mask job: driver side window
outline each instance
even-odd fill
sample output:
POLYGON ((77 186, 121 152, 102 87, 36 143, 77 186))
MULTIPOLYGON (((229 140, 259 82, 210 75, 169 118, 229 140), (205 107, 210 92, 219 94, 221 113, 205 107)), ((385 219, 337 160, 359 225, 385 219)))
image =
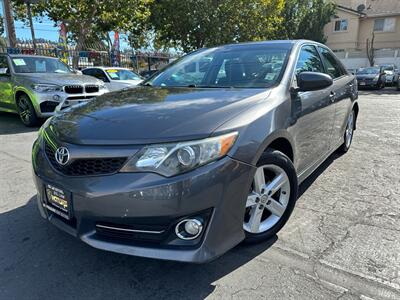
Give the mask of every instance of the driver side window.
POLYGON ((324 71, 323 65, 316 48, 314 46, 308 45, 309 46, 304 46, 301 48, 299 57, 296 66, 296 72, 295 70, 296 75, 300 74, 300 73, 308 71, 309 72, 319 72, 323 73, 324 71))
POLYGON ((7 57, 5 56, 0 56, 0 74, 6 74, 10 72, 7 60, 7 57))

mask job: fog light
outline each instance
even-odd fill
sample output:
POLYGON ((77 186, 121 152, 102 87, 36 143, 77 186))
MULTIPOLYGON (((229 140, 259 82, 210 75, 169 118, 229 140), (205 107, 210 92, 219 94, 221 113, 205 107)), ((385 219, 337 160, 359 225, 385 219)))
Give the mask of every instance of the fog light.
POLYGON ((192 240, 198 237, 201 233, 203 229, 203 225, 201 221, 197 219, 185 219, 177 224, 175 230, 176 234, 180 239, 187 240, 192 240))
POLYGON ((58 95, 54 95, 53 98, 53 100, 59 102, 61 97, 58 95))

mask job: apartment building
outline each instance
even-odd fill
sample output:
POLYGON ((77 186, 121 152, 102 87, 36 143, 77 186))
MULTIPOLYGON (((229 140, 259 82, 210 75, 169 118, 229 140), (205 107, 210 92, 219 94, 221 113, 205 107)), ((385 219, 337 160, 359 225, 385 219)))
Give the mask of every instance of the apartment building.
POLYGON ((327 38, 326 44, 337 53, 346 64, 356 68, 367 64, 366 59, 366 50, 367 40, 371 41, 373 37, 377 63, 396 63, 400 66, 400 0, 333 0, 337 5, 336 13, 330 22, 325 26, 324 31, 327 38))

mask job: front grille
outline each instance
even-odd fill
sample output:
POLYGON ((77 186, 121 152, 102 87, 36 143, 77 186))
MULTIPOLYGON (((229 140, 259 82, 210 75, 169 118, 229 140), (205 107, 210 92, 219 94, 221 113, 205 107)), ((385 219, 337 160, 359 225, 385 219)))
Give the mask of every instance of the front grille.
POLYGON ((95 93, 99 92, 99 86, 95 85, 86 85, 85 88, 86 93, 95 93))
POLYGON ((64 91, 69 94, 79 94, 83 93, 83 86, 79 85, 68 85, 64 87, 64 91))
POLYGON ((45 152, 48 159, 54 168, 60 172, 66 175, 71 176, 83 176, 106 175, 111 174, 116 172, 122 167, 125 162, 127 158, 126 157, 104 158, 88 158, 76 159, 69 164, 63 166, 58 163, 55 158, 55 150, 47 143, 45 143, 45 152))

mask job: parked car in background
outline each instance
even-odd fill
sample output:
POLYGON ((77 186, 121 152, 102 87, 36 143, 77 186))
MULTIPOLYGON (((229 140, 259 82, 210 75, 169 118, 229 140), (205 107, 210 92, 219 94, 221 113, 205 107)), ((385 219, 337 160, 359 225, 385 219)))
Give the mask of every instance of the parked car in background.
POLYGON ((82 69, 82 73, 86 75, 92 76, 104 82, 109 91, 115 91, 135 86, 142 82, 144 80, 139 75, 129 69, 116 67, 90 67, 83 70, 82 69))
POLYGON ((159 71, 157 70, 148 70, 140 72, 140 75, 144 78, 146 79, 150 77, 157 72, 159 71))
POLYGON ((367 67, 363 68, 357 69, 356 76, 358 83, 358 87, 370 87, 378 89, 381 89, 385 87, 386 81, 386 75, 382 67, 367 67))
POLYGON ((400 77, 399 75, 396 85, 397 91, 400 91, 400 77))
POLYGON ((379 66, 382 68, 386 75, 386 84, 389 85, 396 85, 399 78, 398 70, 396 65, 392 64, 383 64, 379 66))
POLYGON ((322 44, 311 41, 299 40, 295 41, 275 41, 228 45, 196 51, 182 58, 136 88, 104 95, 89 103, 73 107, 47 121, 41 129, 32 151, 34 178, 38 193, 37 202, 42 217, 91 246, 108 251, 146 257, 200 263, 215 259, 242 241, 255 242, 266 241, 275 236, 290 218, 298 196, 298 186, 337 149, 344 154, 351 145, 359 109, 357 102, 358 95, 355 76, 348 73, 334 53, 322 44), (193 75, 193 63, 203 66, 193 75))
POLYGON ((45 118, 53 115, 57 107, 61 105, 66 107, 78 102, 87 101, 108 91, 104 83, 92 77, 83 75, 79 75, 74 72, 65 64, 56 58, 41 56, 19 55, 5 55, 0 55, 0 110, 19 114, 22 122, 27 126, 34 126, 38 124, 39 118, 45 118))

